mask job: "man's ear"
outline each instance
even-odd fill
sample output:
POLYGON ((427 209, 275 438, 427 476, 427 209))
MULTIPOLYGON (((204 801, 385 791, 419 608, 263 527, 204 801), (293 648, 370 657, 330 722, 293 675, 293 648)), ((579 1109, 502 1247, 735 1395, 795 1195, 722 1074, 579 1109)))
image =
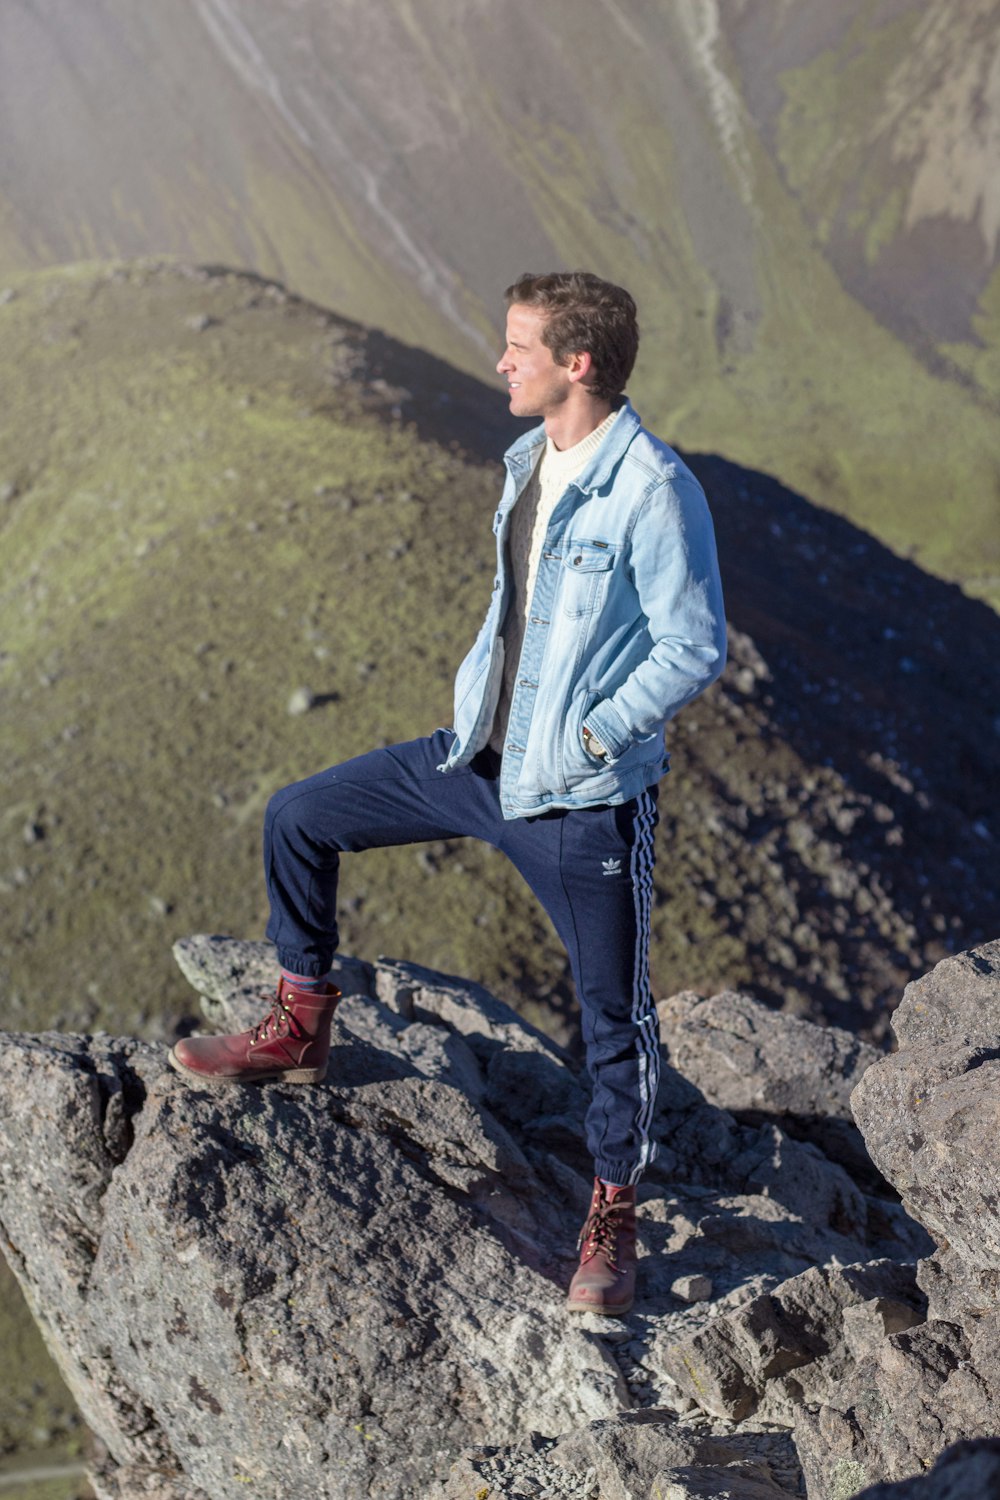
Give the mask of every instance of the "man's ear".
POLYGON ((589 351, 575 351, 570 356, 566 368, 571 381, 585 381, 592 372, 593 368, 593 360, 589 351))

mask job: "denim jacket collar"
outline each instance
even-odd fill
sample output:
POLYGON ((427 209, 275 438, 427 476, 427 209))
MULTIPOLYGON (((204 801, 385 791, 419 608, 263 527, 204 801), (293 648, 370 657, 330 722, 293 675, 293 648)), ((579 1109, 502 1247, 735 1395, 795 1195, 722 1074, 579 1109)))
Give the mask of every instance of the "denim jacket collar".
MULTIPOLYGON (((626 396, 608 434, 586 467, 574 482, 574 487, 585 493, 598 489, 605 483, 627 450, 641 426, 640 418, 626 396)), ((505 453, 504 460, 509 470, 518 480, 531 471, 546 440, 544 423, 522 435, 505 453)))

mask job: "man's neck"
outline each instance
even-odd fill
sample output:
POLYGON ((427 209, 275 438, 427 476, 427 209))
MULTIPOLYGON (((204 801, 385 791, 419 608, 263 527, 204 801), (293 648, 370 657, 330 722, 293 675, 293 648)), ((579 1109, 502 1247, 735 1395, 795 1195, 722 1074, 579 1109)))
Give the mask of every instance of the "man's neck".
POLYGON ((609 416, 614 407, 610 401, 589 398, 585 403, 565 403, 558 412, 545 419, 545 434, 557 450, 562 451, 574 447, 588 436, 609 416))

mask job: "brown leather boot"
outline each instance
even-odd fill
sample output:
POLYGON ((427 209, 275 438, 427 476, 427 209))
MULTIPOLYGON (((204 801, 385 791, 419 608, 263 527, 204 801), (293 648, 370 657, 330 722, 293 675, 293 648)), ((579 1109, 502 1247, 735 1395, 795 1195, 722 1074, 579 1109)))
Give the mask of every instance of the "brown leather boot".
POLYGON ((590 1210, 579 1237, 580 1264, 571 1281, 567 1303, 568 1311, 586 1311, 608 1315, 624 1315, 633 1305, 636 1276, 636 1230, 635 1209, 636 1191, 634 1186, 608 1187, 595 1177, 590 1210))
POLYGON ((210 1087, 259 1082, 316 1083, 325 1077, 330 1044, 330 1026, 341 992, 329 984, 323 991, 295 990, 282 978, 272 999, 270 1013, 252 1029, 236 1035, 185 1038, 177 1042, 167 1057, 173 1068, 189 1080, 210 1087))

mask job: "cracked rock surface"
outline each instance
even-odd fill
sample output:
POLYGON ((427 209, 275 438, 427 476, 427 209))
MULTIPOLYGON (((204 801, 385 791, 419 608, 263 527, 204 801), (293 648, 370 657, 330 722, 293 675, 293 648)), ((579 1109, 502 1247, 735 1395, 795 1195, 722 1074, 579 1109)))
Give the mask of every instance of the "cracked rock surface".
MULTIPOLYGON (((809 1485, 810 1500, 837 1500, 874 1481, 903 1481, 930 1467, 946 1447, 963 1439, 992 1438, 1000 1429, 1000 1209, 997 1144, 1000 1134, 1000 941, 940 963, 930 974, 908 987, 892 1022, 900 1050, 869 1067, 853 1093, 851 1105, 875 1163, 900 1192, 906 1209, 929 1230, 937 1247, 919 1262, 915 1278, 927 1298, 926 1320, 865 1339, 839 1387, 822 1405, 802 1408, 796 1423, 796 1440, 809 1485)), ((900 1489, 900 1495, 998 1494, 994 1454, 982 1446, 951 1466, 943 1463, 925 1480, 900 1489), (985 1475, 993 1463, 993 1478, 978 1488, 968 1475, 985 1475)))
MULTIPOLYGON (((855 1067, 865 1094, 898 1059, 871 1060, 791 1019, 757 1014, 747 996, 724 996, 683 1019, 758 1050, 766 1107, 722 1106, 678 1071, 666 1068, 656 1127, 663 1151, 639 1190, 639 1300, 627 1319, 569 1318, 562 1305, 590 1185, 582 1134, 586 1083, 565 1053, 481 988, 401 962, 341 960, 331 1072, 323 1085, 197 1090, 168 1069, 165 1048, 106 1036, 4 1035, 0 1044, 0 1214, 8 1257, 87 1420, 108 1451, 92 1478, 99 1500, 224 1500, 254 1492, 299 1497, 465 1500, 490 1496, 766 1500, 805 1495, 841 1500, 871 1481, 906 1477, 938 1455, 928 1422, 993 1421, 989 1377, 994 1262, 985 1250, 974 1265, 934 1245, 868 1166, 860 1173, 836 1131, 808 1136, 802 1122, 844 1119, 843 1082, 855 1067), (929 1455, 878 1453, 864 1417, 845 1398, 860 1378, 892 1388, 901 1426, 927 1427, 929 1455), (798 1064, 783 1090, 776 1075, 783 1057, 798 1064), (960 1320, 971 1297, 985 1323, 960 1320)), ((177 957, 216 1029, 240 1029, 260 1019, 275 973, 270 946, 199 937, 178 945, 177 957)), ((896 1124, 879 1123, 883 1171, 905 1157, 898 1079, 888 1095, 896 1124)), ((981 1038, 963 1042, 968 1059, 940 1079, 992 1079, 981 1038)), ((924 1200, 899 1173, 905 1201, 919 1218, 924 1200)), ((930 1195, 934 1173, 910 1166, 911 1177, 930 1195)), ((951 1128, 972 1117, 955 1105, 951 1128)), ((941 1189, 941 1215, 957 1200, 941 1189)))
POLYGON ((793 1136, 816 1144, 856 1172, 868 1172, 868 1153, 851 1115, 850 1093, 868 1067, 882 1055, 877 1049, 842 1028, 817 1025, 770 1009, 746 995, 727 991, 708 999, 687 990, 659 1003, 660 1033, 674 1067, 713 1103, 729 1111, 738 1119, 751 1123, 772 1119, 782 1124, 793 1136))

